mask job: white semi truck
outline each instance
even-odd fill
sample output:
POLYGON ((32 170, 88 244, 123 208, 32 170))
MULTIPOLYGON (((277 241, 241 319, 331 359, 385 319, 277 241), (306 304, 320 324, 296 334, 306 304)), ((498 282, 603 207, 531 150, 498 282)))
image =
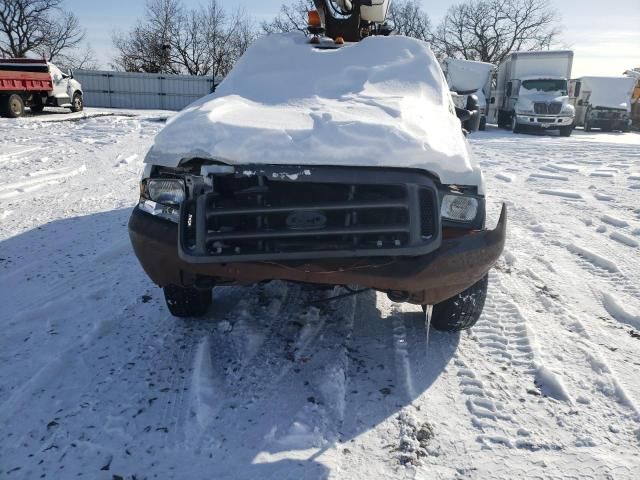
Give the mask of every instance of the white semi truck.
POLYGON ((537 52, 516 52, 508 55, 498 66, 496 87, 491 98, 490 119, 503 128, 509 127, 517 133, 532 129, 540 129, 559 130, 562 136, 570 136, 574 126, 575 109, 570 103, 568 95, 568 80, 572 73, 573 51, 539 51, 537 52))
POLYGON ((477 97, 480 117, 479 130, 485 130, 487 121, 488 107, 488 103, 487 99, 491 89, 491 79, 496 69, 495 65, 489 63, 451 58, 445 58, 442 64, 446 79, 450 90, 463 97, 465 107, 467 104, 467 96, 474 95, 477 97))
POLYGON ((630 131, 632 122, 631 115, 631 100, 636 81, 633 77, 621 76, 619 77, 583 77, 571 81, 569 91, 570 98, 576 109, 576 126, 583 126, 585 131, 591 131, 594 127, 603 131, 612 131, 616 130, 626 132, 630 131))

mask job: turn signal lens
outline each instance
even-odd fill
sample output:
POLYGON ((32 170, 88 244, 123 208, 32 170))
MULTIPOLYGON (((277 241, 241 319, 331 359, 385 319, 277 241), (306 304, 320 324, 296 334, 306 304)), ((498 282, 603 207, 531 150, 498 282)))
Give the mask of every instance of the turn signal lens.
POLYGON ((311 28, 312 27, 320 28, 322 25, 321 19, 318 11, 316 10, 310 10, 308 13, 308 24, 311 28))
POLYGON ((442 201, 441 212, 442 217, 450 220, 468 222, 475 219, 478 209, 478 202, 476 198, 463 196, 464 195, 445 195, 442 201))
POLYGON ((339 45, 343 45, 345 42, 343 37, 339 36, 335 38, 335 44, 339 45))

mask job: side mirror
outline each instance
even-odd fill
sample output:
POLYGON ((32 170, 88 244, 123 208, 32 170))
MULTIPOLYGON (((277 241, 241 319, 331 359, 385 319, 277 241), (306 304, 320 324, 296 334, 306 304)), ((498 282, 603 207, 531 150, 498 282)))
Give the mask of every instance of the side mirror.
POLYGON ((496 99, 495 97, 491 97, 490 102, 491 104, 495 104, 496 99))

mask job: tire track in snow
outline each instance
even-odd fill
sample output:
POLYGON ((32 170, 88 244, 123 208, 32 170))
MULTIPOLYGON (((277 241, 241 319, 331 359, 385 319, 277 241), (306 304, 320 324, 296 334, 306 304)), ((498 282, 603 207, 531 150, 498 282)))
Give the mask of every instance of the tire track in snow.
MULTIPOLYGON (((456 358, 457 374, 462 394, 466 396, 466 403, 473 425, 480 433, 476 436, 477 441, 487 448, 494 446, 532 450, 556 450, 560 448, 558 442, 522 425, 524 415, 512 413, 521 409, 521 400, 514 404, 516 395, 540 395, 540 390, 551 396, 562 397, 562 391, 554 390, 545 376, 544 365, 535 356, 531 337, 526 325, 527 321, 500 281, 500 274, 493 273, 490 278, 490 290, 483 314, 477 325, 472 329, 470 339, 465 345, 476 345, 473 349, 460 348, 456 358), (519 387, 518 391, 513 391, 514 382, 519 387)), ((550 374, 553 381, 555 375, 550 374)))
POLYGON ((86 172, 86 164, 74 169, 62 169, 54 171, 49 174, 39 176, 33 179, 8 184, 0 185, 0 200, 4 200, 12 198, 39 190, 48 186, 58 184, 62 181, 86 172))

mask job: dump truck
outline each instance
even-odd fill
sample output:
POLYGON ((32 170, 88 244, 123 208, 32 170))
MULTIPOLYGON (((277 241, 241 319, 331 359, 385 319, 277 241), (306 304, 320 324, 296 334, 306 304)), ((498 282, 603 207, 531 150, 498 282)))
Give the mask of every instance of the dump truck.
POLYGON ((573 51, 532 51, 530 52, 515 52, 508 55, 498 66, 496 86, 490 101, 490 118, 501 128, 511 128, 514 134, 533 130, 559 130, 561 136, 570 136, 574 127, 575 108, 570 104, 568 94, 568 82, 571 76, 573 57, 573 51))
POLYGON ((570 82, 569 94, 576 111, 575 122, 576 126, 581 126, 588 132, 595 128, 605 132, 615 131, 630 132, 632 122, 631 109, 632 94, 636 83, 636 79, 626 76, 615 77, 593 76, 588 76, 575 79, 570 82))
POLYGON ((204 316, 212 301, 212 288, 227 285, 246 285, 277 280, 346 287, 355 286, 383 292, 393 301, 421 305, 434 328, 449 331, 468 329, 478 321, 487 295, 488 273, 503 251, 506 235, 506 208, 503 204, 498 222, 488 221, 485 185, 480 167, 469 148, 462 128, 470 113, 454 105, 441 68, 427 43, 409 37, 387 36, 368 19, 380 19, 360 1, 354 0, 334 19, 329 8, 309 13, 309 36, 300 32, 263 36, 252 45, 214 93, 190 105, 167 123, 146 155, 138 205, 132 211, 128 228, 135 255, 152 281, 163 288, 168 310, 176 317, 204 316))
POLYGON ((22 116, 28 106, 33 114, 40 112, 46 107, 68 107, 73 113, 83 110, 83 94, 81 84, 73 78, 73 72, 64 73, 55 65, 44 60, 34 59, 0 59, 0 115, 4 117, 15 118, 22 116))

